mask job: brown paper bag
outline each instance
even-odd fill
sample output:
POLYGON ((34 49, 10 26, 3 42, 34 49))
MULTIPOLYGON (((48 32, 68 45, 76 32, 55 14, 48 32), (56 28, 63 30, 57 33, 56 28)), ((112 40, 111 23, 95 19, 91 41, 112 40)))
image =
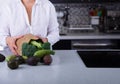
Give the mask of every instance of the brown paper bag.
POLYGON ((29 43, 31 39, 37 40, 40 39, 35 36, 31 34, 27 34, 25 35, 21 38, 16 41, 17 49, 18 50, 16 50, 19 55, 22 55, 22 45, 24 42, 29 43))

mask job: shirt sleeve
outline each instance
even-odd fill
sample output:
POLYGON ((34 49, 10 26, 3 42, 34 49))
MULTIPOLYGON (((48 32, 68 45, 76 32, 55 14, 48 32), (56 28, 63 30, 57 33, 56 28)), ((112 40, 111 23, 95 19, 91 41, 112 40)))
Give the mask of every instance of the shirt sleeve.
POLYGON ((9 36, 9 20, 10 22, 9 18, 10 14, 7 8, 8 7, 1 7, 0 16, 0 46, 4 47, 2 48, 7 47, 6 41, 6 37, 9 36))
POLYGON ((59 26, 57 19, 56 11, 54 6, 51 2, 50 11, 49 22, 48 29, 48 33, 47 38, 49 43, 50 41, 51 45, 53 45, 58 41, 59 41, 60 38, 59 31, 58 25, 59 26))

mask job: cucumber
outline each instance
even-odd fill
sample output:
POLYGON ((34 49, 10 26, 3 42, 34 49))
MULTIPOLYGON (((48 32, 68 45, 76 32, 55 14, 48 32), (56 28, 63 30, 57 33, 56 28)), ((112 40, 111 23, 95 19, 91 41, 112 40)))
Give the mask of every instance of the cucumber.
POLYGON ((9 55, 11 56, 7 56, 6 59, 7 62, 15 59, 17 57, 14 55, 9 55))
POLYGON ((56 53, 52 50, 39 50, 35 52, 34 55, 34 56, 42 58, 40 57, 42 57, 46 55, 50 55, 50 54, 54 55, 56 53))

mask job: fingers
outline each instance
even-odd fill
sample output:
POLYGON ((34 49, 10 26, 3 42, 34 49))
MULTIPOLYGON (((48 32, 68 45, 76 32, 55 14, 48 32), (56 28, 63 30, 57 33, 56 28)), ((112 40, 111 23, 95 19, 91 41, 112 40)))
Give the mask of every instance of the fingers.
POLYGON ((34 36, 37 38, 34 39, 40 39, 42 38, 38 36, 34 36))
POLYGON ((12 53, 15 53, 13 54, 17 55, 17 50, 16 52, 17 48, 17 45, 16 47, 15 42, 16 38, 12 37, 7 37, 6 40, 6 42, 10 49, 12 53))
POLYGON ((48 42, 48 39, 43 37, 37 36, 35 36, 42 40, 43 43, 48 42))
POLYGON ((46 38, 41 38, 41 39, 44 43, 49 41, 48 40, 47 38, 46 38))
MULTIPOLYGON (((12 52, 16 55, 18 55, 17 50, 16 52, 17 48, 16 41, 24 36, 25 35, 19 35, 21 36, 8 37, 6 39, 7 44, 12 52)), ((37 36, 35 37, 41 39, 43 43, 48 42, 48 39, 43 37, 37 36)))
POLYGON ((18 55, 17 50, 16 52, 17 46, 15 45, 11 45, 13 46, 9 46, 9 47, 11 51, 14 55, 18 55))
POLYGON ((21 35, 19 36, 12 37, 16 40, 22 38, 24 35, 21 35))

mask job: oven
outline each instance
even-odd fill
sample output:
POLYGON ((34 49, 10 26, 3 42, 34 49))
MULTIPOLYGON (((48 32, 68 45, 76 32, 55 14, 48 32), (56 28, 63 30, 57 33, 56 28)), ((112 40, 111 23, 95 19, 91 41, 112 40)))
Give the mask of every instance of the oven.
POLYGON ((113 52, 109 51, 99 51, 95 50, 97 51, 77 51, 77 52, 79 56, 80 57, 87 68, 120 68, 120 51, 111 51, 113 52))
POLYGON ((81 40, 77 41, 77 40, 72 42, 72 48, 76 50, 77 50, 77 52, 79 56, 82 60, 86 67, 91 68, 120 68, 120 40, 116 39, 112 40, 114 39, 111 40, 107 39, 101 39, 97 40, 97 39, 92 40, 94 39, 90 40, 92 39, 88 39, 86 40, 81 40))
POLYGON ((113 38, 109 39, 105 38, 105 39, 100 38, 96 39, 98 38, 92 38, 94 39, 90 38, 90 39, 83 38, 79 39, 63 39, 59 41, 51 47, 53 47, 53 49, 58 50, 72 50, 83 51, 87 51, 85 50, 90 51, 94 51, 98 50, 99 51, 104 50, 102 51, 108 50, 113 51, 120 50, 120 39, 111 39, 113 38))
POLYGON ((105 29, 106 33, 120 33, 120 11, 114 10, 115 11, 111 10, 110 10, 106 12, 108 13, 107 14, 105 24, 105 29))
POLYGON ((75 50, 81 50, 79 51, 83 50, 81 51, 88 50, 119 50, 119 44, 118 40, 102 39, 82 39, 78 40, 72 40, 71 43, 71 48, 75 50))

